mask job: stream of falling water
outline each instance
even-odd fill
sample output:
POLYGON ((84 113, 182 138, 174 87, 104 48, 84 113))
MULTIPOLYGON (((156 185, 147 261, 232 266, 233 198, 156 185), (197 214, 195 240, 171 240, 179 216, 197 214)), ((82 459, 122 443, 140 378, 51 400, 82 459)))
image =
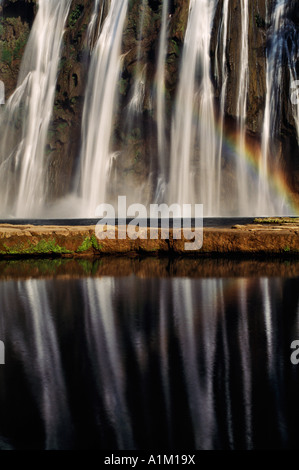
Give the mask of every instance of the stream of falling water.
POLYGON ((287 4, 287 0, 276 0, 271 19, 272 24, 271 41, 270 47, 267 56, 266 84, 267 89, 262 138, 262 159, 260 160, 259 171, 260 178, 259 182, 258 203, 258 210, 260 214, 269 213, 269 208, 272 214, 277 210, 272 199, 267 182, 267 176, 269 172, 273 155, 271 155, 273 149, 271 145, 277 131, 278 117, 281 110, 282 61, 284 43, 284 39, 282 34, 283 20, 287 4))
POLYGON ((162 25, 161 29, 158 59, 156 79, 157 89, 156 117, 157 121, 157 136, 158 144, 159 178, 157 183, 156 196, 155 200, 159 201, 164 200, 166 194, 167 170, 167 149, 165 127, 166 116, 165 113, 165 63, 167 51, 167 30, 168 24, 169 4, 169 0, 164 0, 162 12, 162 25))
MULTIPOLYGON (((216 213, 220 214, 221 206, 221 191, 222 183, 221 172, 222 168, 223 146, 224 130, 225 108, 228 76, 227 59, 227 45, 228 31, 229 9, 229 0, 224 0, 223 3, 222 16, 221 20, 220 35, 221 41, 217 41, 217 48, 221 46, 220 53, 221 51, 220 71, 217 62, 216 63, 217 78, 221 81, 220 110, 219 123, 219 145, 218 150, 216 175, 218 178, 216 185, 216 190, 217 190, 215 199, 216 201, 216 213)), ((217 58, 217 53, 215 55, 217 58)))
POLYGON ((45 146, 54 103, 55 91, 60 54, 65 24, 72 0, 39 0, 38 10, 23 57, 17 88, 8 102, 0 124, 1 132, 0 155, 1 160, 0 173, 1 210, 6 216, 10 214, 23 218, 35 216, 41 216, 47 193, 47 187, 45 153, 45 146))
POLYGON ((87 35, 87 41, 90 48, 91 49, 93 48, 94 42, 97 36, 97 28, 100 26, 103 14, 104 7, 105 3, 105 0, 95 0, 94 5, 94 9, 88 26, 87 35))
MULTIPOLYGON (((271 185, 272 174, 281 176, 282 143, 278 141, 283 133, 281 128, 285 111, 285 89, 297 86, 299 38, 290 10, 296 6, 289 0, 273 0, 265 22, 268 28, 265 110, 262 131, 261 157, 256 175, 251 172, 247 160, 246 135, 249 71, 249 27, 252 10, 250 0, 241 0, 238 14, 240 46, 240 65, 236 71, 236 111, 238 134, 235 152, 236 164, 227 163, 225 128, 230 71, 228 65, 228 46, 230 38, 230 28, 234 20, 231 16, 228 0, 222 1, 216 48, 215 75, 219 90, 219 111, 217 124, 214 109, 214 90, 211 78, 211 37, 218 0, 190 0, 188 19, 181 60, 175 106, 171 122, 169 139, 165 97, 166 68, 170 2, 165 0, 161 6, 161 23, 154 77, 148 66, 148 51, 143 39, 148 32, 148 18, 152 7, 147 0, 140 0, 137 11, 138 19, 136 26, 136 65, 123 117, 122 140, 127 149, 121 148, 118 153, 130 162, 141 157, 142 165, 136 171, 128 165, 113 165, 115 156, 110 145, 113 134, 121 63, 121 46, 129 4, 129 0, 115 1, 95 0, 87 31, 87 43, 91 52, 82 121, 82 136, 79 171, 76 176, 76 208, 71 211, 73 216, 91 217, 95 215, 95 208, 110 197, 122 193, 139 202, 149 202, 203 203, 205 216, 230 215, 268 215, 291 214, 284 198, 271 185), (156 93, 148 93, 150 76, 155 79, 156 93), (115 169, 115 182, 110 177, 111 168, 115 169), (157 131, 157 140, 153 141, 155 123, 157 131)), ((0 133, 0 178, 1 214, 6 217, 42 217, 48 215, 70 216, 68 210, 59 212, 67 198, 51 210, 48 194, 50 180, 45 149, 54 103, 57 75, 64 30, 72 0, 39 0, 39 5, 23 58, 17 88, 1 112, 0 133)), ((299 100, 289 105, 299 141, 299 100)))
POLYGON ((249 52, 248 43, 249 15, 249 7, 248 0, 240 0, 241 16, 241 34, 240 57, 240 64, 237 105, 237 118, 239 126, 238 151, 237 166, 236 176, 238 188, 238 203, 240 213, 246 213, 252 203, 249 197, 248 190, 248 174, 245 157, 246 135, 247 99, 249 79, 249 69, 248 56, 249 52))
POLYGON ((171 148, 171 160, 169 198, 170 202, 181 204, 192 203, 196 200, 204 204, 205 215, 214 215, 215 207, 215 188, 219 180, 217 173, 216 156, 216 140, 213 98, 213 88, 210 77, 210 51, 211 29, 217 0, 191 0, 187 28, 185 37, 179 85, 176 103, 176 109, 172 127, 171 148))
POLYGON ((81 215, 94 217, 96 207, 105 200, 112 155, 110 151, 110 142, 112 130, 116 92, 116 86, 120 70, 120 58, 122 34, 128 6, 128 1, 111 0, 109 11, 94 47, 90 66, 83 113, 82 126, 81 175, 82 206, 81 215))

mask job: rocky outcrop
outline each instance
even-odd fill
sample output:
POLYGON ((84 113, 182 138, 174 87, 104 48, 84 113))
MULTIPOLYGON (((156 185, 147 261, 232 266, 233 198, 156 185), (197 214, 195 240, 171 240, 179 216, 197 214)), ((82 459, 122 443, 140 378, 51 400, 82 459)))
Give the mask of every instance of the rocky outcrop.
MULTIPOLYGON (((247 131, 253 133, 259 133, 262 129, 266 90, 266 43, 267 39, 266 22, 266 4, 265 0, 254 0, 249 2, 249 36, 250 40, 249 53, 249 89, 247 109, 247 131)), ((241 41, 241 5, 239 0, 231 0, 229 3, 229 21, 227 47, 227 57, 226 62, 228 73, 227 93, 225 107, 225 112, 227 117, 233 120, 237 120, 237 91, 239 87, 239 77, 240 63, 242 58, 241 41)), ((216 75, 215 66, 216 62, 221 63, 222 48, 217 46, 217 42, 220 34, 223 8, 223 0, 220 0, 216 12, 212 35, 212 46, 211 54, 214 60, 214 72, 216 75)), ((216 98, 219 98, 222 84, 215 79, 216 98)))
POLYGON ((16 87, 18 79, 18 75, 22 58, 36 11, 36 0, 4 0, 0 9, 0 79, 4 82, 6 99, 8 99, 16 87))
POLYGON ((239 225, 229 228, 205 228, 203 236, 203 244, 194 245, 194 248, 186 250, 186 244, 188 240, 180 229, 170 229, 166 235, 163 229, 157 229, 158 239, 151 238, 150 227, 139 228, 139 234, 142 238, 133 239, 128 234, 128 227, 124 226, 115 227, 107 226, 107 238, 101 239, 96 238, 96 226, 41 226, 25 225, 21 226, 4 224, 0 225, 0 258, 30 257, 34 256, 43 257, 99 257, 110 254, 134 254, 199 256, 214 255, 245 255, 249 256, 262 255, 279 255, 295 257, 299 256, 299 220, 281 223, 278 219, 271 221, 267 224, 239 225))

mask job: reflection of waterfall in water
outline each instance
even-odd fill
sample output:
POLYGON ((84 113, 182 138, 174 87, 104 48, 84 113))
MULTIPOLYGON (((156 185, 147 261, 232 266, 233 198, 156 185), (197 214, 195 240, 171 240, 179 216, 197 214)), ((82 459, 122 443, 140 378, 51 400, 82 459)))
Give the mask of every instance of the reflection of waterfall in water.
POLYGON ((39 6, 22 61, 17 88, 8 101, 0 123, 1 134, 0 153, 0 178, 1 210, 6 216, 12 214, 18 217, 25 217, 42 216, 42 211, 47 198, 47 164, 45 156, 45 148, 49 125, 53 108, 58 67, 65 24, 72 0, 51 0, 39 0, 39 6))
POLYGON ((7 337, 8 333, 13 347, 14 354, 19 356, 31 386, 31 391, 38 404, 44 427, 45 437, 44 449, 66 449, 70 446, 72 431, 71 420, 66 389, 60 349, 57 336, 56 327, 53 317, 53 307, 46 282, 33 280, 23 282, 0 284, 1 294, 1 312, 21 312, 26 318, 10 319, 10 314, 4 319, 4 323, 7 337))
POLYGON ((89 356, 93 366, 94 378, 98 393, 98 400, 103 400, 105 409, 111 424, 115 430, 118 447, 118 449, 134 449, 134 444, 129 412, 125 392, 126 379, 123 372, 124 368, 122 356, 118 340, 119 332, 117 328, 117 320, 115 317, 115 309, 113 303, 115 287, 113 278, 106 278, 108 279, 96 280, 90 279, 83 282, 83 287, 85 302, 85 323, 86 335, 88 342, 89 356))
POLYGON ((173 418, 171 413, 172 405, 170 374, 170 349, 169 345, 170 341, 170 334, 168 326, 168 307, 171 301, 171 296, 169 291, 167 288, 167 279, 166 281, 162 279, 159 295, 160 298, 159 303, 159 327, 160 365, 162 385, 163 390, 166 413, 168 436, 168 444, 172 449, 173 445, 173 418))
POLYGON ((212 23, 216 4, 216 0, 190 0, 189 15, 185 38, 177 97, 175 114, 172 126, 169 199, 171 203, 187 204, 196 201, 204 204, 205 215, 214 215, 217 204, 215 200, 216 188, 219 178, 217 174, 218 167, 216 163, 216 139, 213 100, 213 88, 210 76, 210 44, 212 23))
MULTIPOLYGON (((278 151, 276 139, 280 134, 282 106, 285 67, 283 58, 287 55, 289 59, 289 70, 291 82, 296 75, 294 50, 299 51, 299 46, 294 44, 294 40, 298 40, 296 37, 296 31, 287 18, 285 17, 289 3, 288 0, 276 0, 271 17, 271 25, 269 45, 267 52, 266 86, 267 88, 263 127, 262 134, 262 157, 259 164, 259 186, 257 212, 263 215, 271 215, 283 213, 288 213, 286 208, 284 199, 275 197, 271 191, 269 184, 269 176, 272 172, 279 171, 280 166, 277 156, 278 151), (291 51, 289 51, 289 44, 292 43, 291 51)), ((296 112, 294 116, 296 118, 296 112)))
POLYGON ((215 430, 216 425, 215 406, 213 399, 213 381, 215 362, 216 324, 217 304, 218 300, 217 296, 218 284, 222 281, 212 280, 201 282, 201 290, 202 300, 205 304, 205 308, 201 310, 201 333, 199 337, 195 332, 195 313, 201 307, 190 280, 173 280, 173 292, 174 316, 177 326, 177 332, 179 337, 183 360, 186 385, 189 398, 190 414, 192 418, 195 442, 195 449, 213 449, 215 430))
POLYGON ((243 400, 245 419, 245 424, 246 448, 251 450, 252 446, 252 390, 251 377, 252 373, 251 366, 251 355, 249 337, 248 314, 248 305, 247 288, 246 290, 247 283, 246 279, 241 279, 239 282, 239 311, 240 313, 238 325, 239 337, 239 349, 241 357, 242 376, 243 384, 243 400))
POLYGON ((112 156, 110 146, 116 95, 116 88, 120 70, 120 52, 123 29, 127 11, 128 1, 111 0, 110 8, 93 50, 86 91, 82 123, 81 175, 82 204, 81 215, 85 217, 89 216, 93 217, 97 206, 105 201, 112 156))
POLYGON ((273 302, 273 297, 275 296, 275 292, 279 292, 280 286, 279 280, 275 279, 270 283, 268 278, 264 278, 260 280, 260 287, 263 305, 265 332, 267 345, 267 366, 269 378, 273 385, 273 391, 275 406, 277 414, 278 428, 281 440, 285 446, 287 442, 287 425, 285 417, 285 410, 286 398, 283 385, 284 379, 283 375, 284 373, 280 358, 275 354, 275 350, 279 350, 279 346, 275 332, 275 324, 277 321, 277 317, 279 314, 277 302, 273 302))
POLYGON ((10 368, 6 369, 0 395, 1 432, 13 446, 16 442, 5 427, 11 420, 15 429, 22 430, 16 399, 26 407, 23 392, 29 389, 33 397, 28 400, 29 413, 25 414, 26 420, 35 415, 34 425, 28 426, 28 438, 37 434, 33 426, 44 425, 47 448, 62 448, 91 445, 100 447, 106 444, 119 449, 143 448, 147 445, 174 448, 180 445, 197 449, 236 448, 287 447, 298 438, 292 406, 297 399, 299 382, 290 362, 290 344, 298 329, 298 280, 265 278, 235 279, 138 278, 133 275, 129 277, 73 280, 2 282, 0 286, 0 316, 1 338, 5 341, 10 368), (18 364, 22 364, 21 385, 12 395, 10 387, 15 387, 14 375, 18 369, 18 364), (288 316, 281 315, 288 308, 288 316))

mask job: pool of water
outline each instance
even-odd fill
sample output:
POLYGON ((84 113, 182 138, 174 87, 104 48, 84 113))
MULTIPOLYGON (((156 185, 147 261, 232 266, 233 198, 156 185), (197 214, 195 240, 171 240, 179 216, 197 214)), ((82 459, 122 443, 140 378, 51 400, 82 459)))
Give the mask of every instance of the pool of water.
POLYGON ((291 363, 291 343, 299 338, 299 291, 298 262, 264 261, 190 260, 124 260, 111 258, 96 266, 80 265, 81 272, 66 264, 63 270, 58 260, 6 262, 0 263, 0 339, 5 345, 5 365, 0 365, 0 448, 58 449, 233 449, 298 448, 299 390, 299 367, 291 363))

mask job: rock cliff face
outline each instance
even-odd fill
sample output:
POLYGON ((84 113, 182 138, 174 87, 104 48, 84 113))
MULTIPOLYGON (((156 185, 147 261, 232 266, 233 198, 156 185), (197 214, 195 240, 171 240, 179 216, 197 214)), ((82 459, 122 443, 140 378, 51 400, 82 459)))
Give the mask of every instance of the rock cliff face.
POLYGON ((0 7, 0 68, 1 80, 5 83, 6 91, 6 97, 8 98, 14 90, 17 84, 19 70, 22 57, 34 18, 36 10, 36 6, 35 1, 27 0, 28 1, 13 0, 8 1, 4 1, 0 7))
MULTIPOLYGON (((140 180, 155 166, 157 125, 152 106, 153 86, 155 76, 161 26, 163 0, 130 0, 127 20, 123 37, 123 67, 118 90, 118 107, 115 114, 115 130, 112 142, 115 150, 122 149, 122 157, 117 164, 124 173, 140 180), (136 75, 140 69, 144 71, 144 94, 143 107, 138 117, 138 133, 134 128, 128 129, 126 121, 128 104, 131 97, 136 75), (139 23, 143 14, 142 31, 139 23)), ((94 0, 73 0, 65 31, 64 42, 58 76, 55 103, 46 151, 49 164, 52 197, 63 196, 71 187, 79 158, 82 110, 91 49, 87 43, 87 32, 94 5, 94 0)), ((273 0, 251 0, 249 4, 249 90, 247 108, 247 132, 253 138, 260 142, 264 115, 266 91, 266 51, 269 26, 266 11, 271 11, 273 0)), ((0 79, 5 83, 7 100, 16 88, 19 68, 24 50, 38 6, 36 0, 3 0, 0 9, 0 79)), ((166 59, 165 84, 166 114, 167 118, 166 133, 169 137, 175 95, 178 83, 180 62, 188 16, 189 0, 169 0, 169 35, 166 59)), ((226 122, 233 126, 236 120, 236 94, 240 61, 241 13, 239 0, 230 0, 227 57, 228 78, 225 111, 226 122)), ((293 179, 294 186, 298 190, 299 159, 295 125, 290 100, 290 84, 286 74, 283 80, 284 97, 281 112, 280 133, 275 137, 283 150, 285 160, 293 179)), ((220 34, 223 0, 219 0, 215 15, 211 41, 212 75, 215 87, 215 107, 219 107, 221 83, 217 81, 215 65, 220 59, 221 50, 218 43, 220 34)), ((296 0, 290 0, 289 20, 299 35, 299 14, 296 0)), ((107 13, 109 2, 105 2, 102 21, 107 13)))

